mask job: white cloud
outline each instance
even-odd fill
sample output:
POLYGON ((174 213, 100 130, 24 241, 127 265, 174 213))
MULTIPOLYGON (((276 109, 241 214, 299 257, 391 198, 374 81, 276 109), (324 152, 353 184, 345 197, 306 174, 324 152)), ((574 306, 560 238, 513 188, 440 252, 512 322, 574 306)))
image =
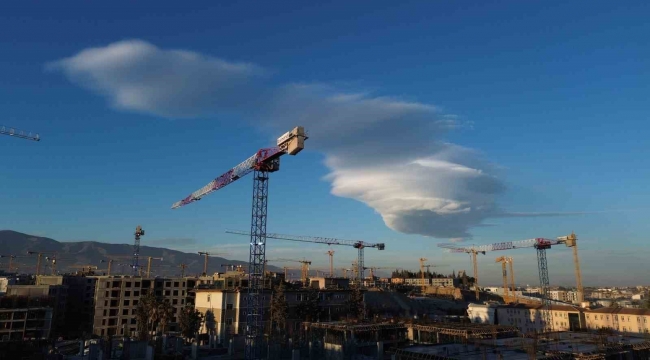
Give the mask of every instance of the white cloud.
POLYGON ((289 84, 273 87, 264 82, 263 71, 256 65, 230 62, 184 50, 163 50, 141 40, 131 40, 85 50, 71 57, 51 63, 48 68, 62 71, 73 82, 106 96, 112 105, 120 109, 148 113, 168 117, 188 117, 224 113, 236 113, 256 126, 263 126, 269 131, 280 133, 295 125, 305 125, 311 134, 308 146, 325 154, 333 195, 360 200, 379 213, 388 227, 400 232, 443 238, 470 238, 469 229, 482 223, 484 219, 499 214, 495 201, 504 186, 493 174, 495 170, 473 150, 444 142, 445 132, 460 127, 472 127, 472 123, 461 123, 455 115, 442 114, 433 105, 387 97, 374 97, 364 92, 350 93, 322 84, 289 84), (265 123, 257 123, 254 119, 267 119, 265 123))

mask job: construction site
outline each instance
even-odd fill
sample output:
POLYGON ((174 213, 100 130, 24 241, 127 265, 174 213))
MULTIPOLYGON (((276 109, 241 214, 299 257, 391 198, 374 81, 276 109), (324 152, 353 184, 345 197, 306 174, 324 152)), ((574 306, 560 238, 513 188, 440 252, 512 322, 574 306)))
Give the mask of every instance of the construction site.
MULTIPOLYGON (((64 264, 70 260, 48 251, 29 251, 27 257, 36 260, 36 284, 11 289, 13 295, 28 296, 33 291, 53 291, 47 286, 63 290, 86 286, 84 317, 90 319, 93 336, 130 343, 136 334, 144 340, 136 313, 142 309, 138 302, 147 292, 172 304, 171 314, 190 306, 205 322, 198 324, 190 346, 179 338, 170 349, 162 345, 161 355, 184 355, 192 359, 209 358, 216 354, 226 359, 457 359, 648 359, 650 352, 647 323, 650 313, 628 313, 636 318, 637 326, 625 325, 623 313, 610 313, 592 308, 585 296, 578 253, 578 239, 575 233, 554 238, 540 238, 465 247, 452 243, 438 245, 439 250, 454 254, 468 254, 471 259, 473 277, 464 272, 444 276, 431 270, 445 265, 429 263, 425 256, 418 259, 418 272, 366 263, 366 249, 385 251, 385 243, 327 237, 266 233, 270 174, 279 170, 282 155, 298 155, 304 148, 308 133, 299 125, 279 137, 274 147, 258 149, 253 155, 172 206, 176 209, 192 204, 251 173, 253 182, 250 231, 228 230, 229 234, 246 237, 250 245, 247 265, 220 264, 224 271, 210 272, 209 260, 218 253, 206 251, 195 252, 201 259, 202 271, 196 276, 186 274, 187 263, 168 264, 165 256, 141 256, 141 239, 146 233, 140 225, 136 227, 131 255, 107 257, 101 260, 105 270, 93 265, 64 264), (537 256, 536 270, 539 275, 539 292, 526 295, 516 287, 513 256, 497 256, 494 262, 500 265, 502 285, 498 291, 489 291, 481 285, 477 257, 496 251, 509 251, 534 248, 537 256), (551 298, 547 250, 561 245, 572 249, 575 274, 575 296, 559 300, 551 298), (268 239, 328 246, 318 254, 328 260, 329 268, 311 269, 314 258, 266 258, 268 239), (356 259, 346 267, 337 267, 335 252, 353 250, 356 259), (58 275, 61 268, 78 269, 75 280, 58 275), (159 276, 165 267, 180 272, 180 276, 159 276), (43 264, 49 266, 52 276, 44 276, 41 269, 43 264), (270 268, 280 263, 284 265, 281 272, 270 268), (392 271, 391 276, 380 276, 387 271, 392 271)), ((169 336, 177 336, 184 326, 175 317, 148 341, 166 342, 169 336)), ((40 137, 2 129, 5 134, 38 141, 40 137)), ((15 268, 14 260, 26 257, 7 253, 10 271, 15 268)), ((25 336, 24 331, 7 333, 8 340, 25 336)), ((148 344, 130 344, 144 355, 148 344)), ((55 318, 63 319, 62 313, 54 311, 55 318)))

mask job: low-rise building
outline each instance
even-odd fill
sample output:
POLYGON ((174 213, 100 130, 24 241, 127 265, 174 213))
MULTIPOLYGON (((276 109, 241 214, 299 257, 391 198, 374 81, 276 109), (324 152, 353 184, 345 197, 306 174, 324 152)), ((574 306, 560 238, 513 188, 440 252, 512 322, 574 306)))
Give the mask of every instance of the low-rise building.
POLYGON ((310 281, 310 287, 320 289, 348 289, 350 286, 350 280, 346 278, 326 277, 313 277, 309 279, 310 281))
MULTIPOLYGON (((544 311, 549 311, 541 304, 537 305, 521 304, 515 304, 511 305, 498 306, 496 317, 499 325, 509 325, 518 327, 522 333, 543 332, 549 328, 545 322, 544 311)), ((551 305, 550 311, 553 331, 574 331, 585 328, 585 322, 584 315, 581 308, 568 305, 551 305)))
MULTIPOLYGON (((233 336, 243 334, 245 329, 247 308, 245 291, 205 288, 194 289, 195 295, 195 308, 205 316, 214 318, 214 333, 218 343, 222 343, 233 336)), ((319 321, 333 321, 347 316, 347 302, 349 298, 350 290, 324 289, 318 292, 321 313, 319 321)), ((289 315, 287 321, 287 327, 290 331, 297 329, 301 322, 297 319, 295 310, 298 304, 304 301, 311 290, 301 289, 299 290, 285 290, 285 296, 289 310, 289 315)), ((272 295, 271 291, 266 290, 260 295, 264 309, 263 311, 266 327, 270 317, 270 306, 272 295)), ((208 324, 204 321, 200 333, 208 333, 208 324)))
POLYGON ((415 278, 407 278, 403 280, 406 285, 417 286, 435 286, 452 287, 456 287, 458 284, 458 279, 452 278, 426 278, 417 277, 415 278))
POLYGON ((618 308, 609 307, 597 309, 586 310, 585 314, 586 324, 588 329, 594 330, 606 328, 622 333, 627 333, 648 334, 650 331, 650 310, 646 309, 618 308))
POLYGON ((469 303, 467 312, 468 317, 472 323, 483 324, 496 324, 496 313, 497 305, 493 304, 477 304, 469 303))

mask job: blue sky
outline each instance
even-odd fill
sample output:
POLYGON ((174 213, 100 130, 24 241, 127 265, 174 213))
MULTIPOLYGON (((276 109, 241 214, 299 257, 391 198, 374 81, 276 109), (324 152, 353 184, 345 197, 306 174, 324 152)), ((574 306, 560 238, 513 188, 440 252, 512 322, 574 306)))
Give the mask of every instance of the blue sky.
MULTIPOLYGON (((216 4, 198 1, 191 9, 176 2, 72 3, 48 5, 23 1, 0 10, 0 93, 3 124, 41 133, 41 143, 0 138, 5 167, 0 174, 1 227, 64 240, 91 240, 131 243, 133 228, 139 223, 148 231, 142 242, 190 251, 210 248, 241 260, 247 257, 246 239, 224 234, 225 229, 248 229, 252 179, 243 179, 198 203, 173 211, 168 207, 236 164, 301 120, 313 134, 300 156, 283 159, 282 170, 272 176, 269 211, 269 231, 386 242, 386 252, 368 251, 366 264, 417 268, 417 258, 424 256, 447 272, 470 267, 467 257, 442 253, 435 245, 453 238, 477 244, 578 233, 585 284, 643 284, 650 265, 637 253, 647 250, 649 152, 648 141, 648 2, 501 2, 497 5, 480 2, 333 2, 307 5, 303 2, 216 4)), ((308 257, 318 267, 327 267, 326 247, 271 242, 268 256, 308 257)), ((558 247, 549 258, 552 283, 573 284, 570 250, 558 247)), ((533 250, 513 252, 518 282, 537 283, 533 250)), ((479 266, 485 282, 498 284, 499 270, 493 252, 482 259, 479 266)), ((343 268, 355 257, 354 249, 336 248, 335 261, 343 268)))

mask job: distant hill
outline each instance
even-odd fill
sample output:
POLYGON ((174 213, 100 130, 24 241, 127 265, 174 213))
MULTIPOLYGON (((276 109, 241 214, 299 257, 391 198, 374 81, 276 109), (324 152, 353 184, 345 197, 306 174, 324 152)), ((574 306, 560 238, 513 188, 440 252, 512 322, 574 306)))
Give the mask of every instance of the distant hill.
MULTIPOLYGON (((26 252, 31 251, 53 254, 57 253, 57 271, 61 273, 79 270, 70 266, 77 265, 96 265, 100 269, 106 269, 106 263, 100 263, 100 260, 115 259, 112 266, 112 274, 121 274, 123 268, 126 274, 132 274, 128 266, 132 263, 133 244, 111 244, 91 241, 71 242, 60 242, 53 239, 26 234, 10 230, 0 230, 0 255, 15 255, 20 257, 13 260, 20 273, 35 272, 36 255, 28 256, 26 252), (127 266, 119 266, 123 263, 127 266)), ((152 275, 179 276, 181 270, 178 266, 183 263, 188 265, 185 271, 186 276, 200 274, 203 270, 203 257, 195 253, 186 253, 170 249, 146 246, 141 246, 140 257, 140 265, 146 267, 147 257, 162 257, 164 262, 156 261, 152 262, 152 275)), ((208 273, 223 272, 222 264, 242 265, 247 272, 248 266, 246 262, 226 259, 221 257, 209 257, 208 273)), ((1 258, 0 263, 0 269, 7 270, 9 259, 1 258)), ((45 274, 50 274, 50 267, 43 261, 41 272, 45 274)), ((269 266, 268 269, 272 271, 280 271, 277 267, 269 266)))

